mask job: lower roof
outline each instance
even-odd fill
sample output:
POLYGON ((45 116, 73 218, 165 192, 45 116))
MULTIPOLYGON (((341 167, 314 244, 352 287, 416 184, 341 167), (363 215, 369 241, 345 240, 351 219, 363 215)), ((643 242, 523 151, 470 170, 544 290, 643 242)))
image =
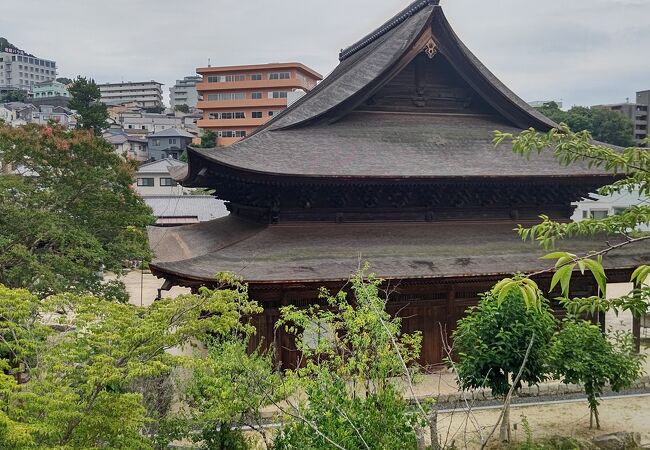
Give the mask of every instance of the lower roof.
MULTIPOLYGON (((232 272, 250 283, 317 282, 346 280, 362 261, 368 261, 373 272, 385 279, 395 280, 507 275, 516 272, 528 273, 552 267, 552 262, 539 258, 548 252, 531 243, 522 242, 513 230, 515 222, 482 222, 343 224, 304 223, 291 225, 260 225, 230 216, 209 222, 168 229, 149 228, 149 236, 156 258, 150 266, 156 275, 186 282, 211 282, 217 272, 232 272)), ((607 269, 628 269, 643 263, 650 245, 625 247, 609 254, 605 259, 607 269)), ((602 249, 605 245, 604 240, 587 240, 573 239, 559 244, 559 248, 579 254, 602 249)))

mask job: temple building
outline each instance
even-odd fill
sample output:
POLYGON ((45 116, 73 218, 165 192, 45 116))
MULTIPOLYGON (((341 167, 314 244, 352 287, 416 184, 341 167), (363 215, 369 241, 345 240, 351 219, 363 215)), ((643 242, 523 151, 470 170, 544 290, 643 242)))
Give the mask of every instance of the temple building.
MULTIPOLYGON (((522 242, 512 229, 518 224, 533 225, 542 213, 554 219, 568 221, 574 208, 570 204, 615 179, 611 174, 580 164, 561 166, 548 151, 524 159, 514 154, 509 143, 495 148, 492 142, 494 130, 516 133, 531 127, 543 132, 558 126, 523 102, 480 63, 455 34, 436 0, 418 0, 374 31, 340 53, 340 65, 314 89, 251 136, 225 149, 188 149, 189 165, 174 175, 183 186, 214 189, 217 197, 227 202, 230 215, 213 221, 171 229, 150 229, 151 242, 165 242, 154 250, 156 258, 150 267, 154 274, 166 280, 163 287, 213 285, 216 272, 231 271, 248 282, 250 295, 264 307, 264 314, 254 318, 258 341, 274 343, 278 357, 286 366, 296 362, 297 354, 290 336, 274 326, 282 305, 304 306, 317 301, 321 285, 335 291, 342 288, 361 261, 368 261, 374 273, 386 280, 389 311, 402 317, 404 331, 423 331, 422 364, 437 365, 443 358, 442 336, 451 333, 457 321, 497 280, 516 272, 530 273, 549 267, 549 261, 539 259, 546 252, 532 243, 522 242)), ((628 281, 631 269, 643 261, 638 249, 624 247, 605 258, 609 282, 628 281)), ((593 295, 598 290, 592 277, 576 275, 572 284, 572 295, 593 295)), ((580 253, 603 248, 603 241, 573 240, 563 249, 580 253)), ((542 287, 549 285, 550 273, 535 278, 542 287)))

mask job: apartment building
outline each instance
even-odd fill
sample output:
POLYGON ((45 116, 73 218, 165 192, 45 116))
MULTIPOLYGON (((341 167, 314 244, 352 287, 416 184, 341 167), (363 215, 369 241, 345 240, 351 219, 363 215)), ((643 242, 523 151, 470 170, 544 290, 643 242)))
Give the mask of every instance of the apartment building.
POLYGON ((201 76, 188 76, 181 80, 177 80, 174 86, 170 87, 170 105, 172 109, 180 105, 186 105, 191 108, 196 108, 199 98, 196 85, 203 80, 201 76))
POLYGON ((152 80, 153 81, 139 82, 113 83, 98 84, 101 94, 101 102, 110 105, 115 105, 125 103, 137 102, 140 107, 147 108, 163 108, 162 88, 163 84, 152 80))
POLYGON ((649 113, 650 105, 650 90, 643 91, 636 92, 636 109, 634 121, 635 131, 635 138, 637 142, 641 142, 647 139, 649 135, 650 123, 650 117, 649 113))
POLYGON ((173 128, 182 128, 183 124, 183 118, 172 115, 159 114, 155 113, 149 113, 137 111, 118 112, 113 119, 117 125, 121 126, 128 134, 146 134, 154 133, 173 128))
POLYGON ((49 80, 51 81, 46 81, 35 83, 32 89, 32 97, 35 99, 43 98, 62 97, 70 97, 70 95, 66 85, 55 80, 49 80))
POLYGON ((291 92, 298 90, 308 91, 314 88, 322 76, 305 65, 298 63, 274 63, 270 64, 221 67, 205 67, 197 69, 197 73, 202 76, 202 80, 196 87, 200 98, 197 107, 203 111, 203 118, 197 122, 200 128, 216 131, 218 145, 227 146, 247 136, 287 107, 288 98, 291 92))
POLYGON ((4 40, 2 41, 6 43, 5 47, 0 48, 0 90, 22 89, 30 92, 36 83, 47 81, 52 81, 56 79, 57 67, 55 61, 39 58, 22 50, 12 46, 4 40))
POLYGON ((626 117, 632 122, 634 129, 634 136, 637 144, 641 145, 648 137, 648 131, 650 128, 650 117, 649 113, 650 103, 650 90, 636 92, 636 102, 632 103, 628 101, 624 103, 601 105, 596 105, 592 108, 609 110, 617 112, 626 117))

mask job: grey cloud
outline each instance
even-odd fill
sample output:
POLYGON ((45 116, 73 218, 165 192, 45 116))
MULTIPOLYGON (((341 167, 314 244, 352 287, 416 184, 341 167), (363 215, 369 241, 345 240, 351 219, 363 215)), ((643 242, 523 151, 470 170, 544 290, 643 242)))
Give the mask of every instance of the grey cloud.
MULTIPOLYGON (((355 41, 406 5, 410 0, 329 0, 323 3, 312 0, 186 0, 67 0, 54 3, 37 0, 2 0, 0 34, 25 50, 58 61, 61 75, 85 74, 95 77, 97 81, 142 80, 156 79, 166 84, 165 90, 177 79, 194 73, 196 67, 206 65, 209 57, 213 65, 223 65, 298 60, 327 75, 335 66, 339 49, 355 41), (30 27, 24 26, 28 16, 30 27)), ((561 98, 569 105, 621 101, 638 90, 650 88, 650 59, 646 57, 649 38, 646 22, 650 14, 650 0, 443 0, 445 12, 458 34, 485 64, 526 100, 561 98)))

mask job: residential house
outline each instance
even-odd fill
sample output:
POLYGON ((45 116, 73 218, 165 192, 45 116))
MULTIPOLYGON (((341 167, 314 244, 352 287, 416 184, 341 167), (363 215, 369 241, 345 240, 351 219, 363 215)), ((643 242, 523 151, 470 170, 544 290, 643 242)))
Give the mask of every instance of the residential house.
POLYGON ((150 157, 154 160, 158 160, 168 158, 178 159, 181 155, 192 142, 195 136, 187 132, 174 128, 147 135, 147 139, 150 157))
POLYGON ((181 128, 183 123, 182 118, 174 115, 170 115, 150 113, 144 113, 140 111, 135 111, 131 110, 117 114, 117 122, 128 134, 142 132, 147 134, 154 133, 172 128, 181 128))
POLYGON ((133 159, 140 162, 144 162, 148 160, 149 156, 147 145, 147 141, 145 138, 129 135, 120 128, 111 128, 104 133, 103 137, 114 146, 116 152, 121 155, 125 155, 128 159, 133 159))
POLYGON ((75 128, 77 124, 77 118, 75 113, 71 110, 60 106, 44 105, 36 106, 36 111, 33 111, 31 123, 34 123, 44 125, 51 121, 53 121, 70 129, 75 128))
POLYGON ((183 225, 208 221, 222 217, 227 216, 228 212, 224 202, 209 195, 187 195, 193 190, 181 187, 174 182, 170 171, 178 171, 187 167, 186 163, 173 159, 168 158, 143 164, 137 171, 135 189, 140 194, 147 205, 152 208, 154 214, 157 218, 156 225, 165 227, 183 225))
POLYGON ((142 164, 136 173, 136 182, 135 189, 142 197, 155 196, 176 196, 183 195, 187 190, 176 183, 170 174, 170 168, 182 167, 186 164, 173 158, 165 158, 142 164))
POLYGON ((15 126, 27 124, 32 122, 33 115, 38 111, 37 107, 33 105, 20 102, 10 102, 4 104, 3 107, 11 111, 12 120, 11 124, 15 126))

